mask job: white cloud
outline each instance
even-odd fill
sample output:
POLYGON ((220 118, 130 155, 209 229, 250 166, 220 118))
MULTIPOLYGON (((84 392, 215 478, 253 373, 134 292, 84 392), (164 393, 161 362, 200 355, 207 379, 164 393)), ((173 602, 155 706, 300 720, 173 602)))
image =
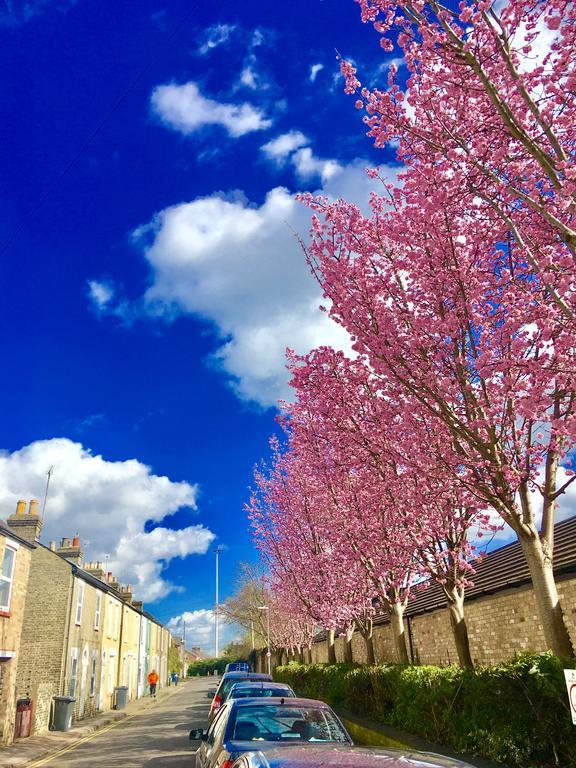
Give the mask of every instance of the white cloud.
POLYGON ((315 63, 317 64, 313 64, 310 68, 310 73, 309 78, 311 82, 315 82, 317 76, 322 69, 324 69, 324 65, 320 63, 315 63))
POLYGON ((228 42, 236 29, 236 25, 224 24, 216 24, 207 28, 201 36, 202 42, 198 49, 199 55, 206 55, 214 49, 228 42))
POLYGON ((109 281, 88 280, 88 290, 89 298, 96 309, 101 310, 105 310, 111 303, 115 296, 115 288, 109 281))
POLYGON ((323 183, 328 181, 343 170, 341 165, 336 159, 323 159, 316 156, 310 147, 303 147, 295 152, 291 159, 293 163, 297 174, 301 179, 306 180, 319 176, 323 183))
MULTIPOLYGON (((213 610, 202 609, 187 611, 170 619, 167 623, 168 628, 176 635, 183 636, 185 624, 186 642, 187 649, 198 645, 209 657, 213 656, 215 648, 215 615, 213 610)), ((232 625, 220 617, 219 624, 219 648, 220 652, 227 644, 239 638, 242 633, 236 625, 232 625)))
POLYGON ((163 568, 172 558, 205 553, 214 537, 212 532, 200 525, 191 525, 179 530, 171 530, 161 527, 145 533, 144 527, 147 520, 158 521, 182 508, 196 509, 197 487, 186 482, 175 482, 166 477, 153 474, 150 468, 136 459, 124 461, 108 461, 67 438, 55 438, 34 442, 15 452, 0 451, 0 508, 5 518, 13 513, 17 499, 42 498, 48 467, 54 466, 42 538, 43 542, 80 533, 87 560, 104 560, 105 553, 110 555, 109 567, 122 581, 133 584, 137 596, 146 601, 157 600, 176 588, 162 577, 163 568))
POLYGON ((240 80, 241 84, 250 89, 255 90, 258 88, 257 79, 256 75, 253 69, 249 66, 245 66, 242 71, 240 76, 240 80))
POLYGON ((268 159, 281 163, 285 161, 293 152, 300 148, 309 144, 309 140, 301 131, 293 130, 279 136, 263 145, 261 149, 268 159))
POLYGON ((268 128, 272 122, 257 108, 248 103, 234 104, 221 103, 203 96, 195 82, 189 82, 181 85, 171 84, 156 87, 151 96, 151 105, 153 110, 167 126, 186 135, 211 125, 219 125, 226 129, 230 136, 238 137, 251 132, 268 128))
MULTIPOLYGON (((349 336, 318 309, 322 301, 320 288, 311 276, 296 235, 306 238, 310 225, 310 211, 285 188, 277 187, 269 191, 261 206, 252 205, 241 196, 227 197, 217 194, 170 207, 158 213, 150 224, 134 233, 152 269, 152 283, 143 300, 145 311, 151 314, 194 314, 213 324, 220 341, 213 358, 227 374, 238 396, 266 407, 274 406, 278 399, 290 398, 285 359, 286 346, 304 354, 316 345, 327 344, 349 351, 349 336)), ((321 191, 334 199, 343 196, 366 207, 370 191, 377 187, 365 173, 366 162, 358 160, 327 175, 321 191)))

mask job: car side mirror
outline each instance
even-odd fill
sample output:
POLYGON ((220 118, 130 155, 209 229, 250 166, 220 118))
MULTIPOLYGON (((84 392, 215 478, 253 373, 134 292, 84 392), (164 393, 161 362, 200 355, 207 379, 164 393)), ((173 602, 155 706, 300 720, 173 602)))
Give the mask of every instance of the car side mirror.
POLYGON ((216 693, 217 691, 217 688, 210 688, 207 693, 208 698, 209 697, 213 697, 216 693))
POLYGON ((200 728, 198 729, 192 729, 189 733, 189 740, 194 741, 202 741, 206 739, 207 732, 200 728))

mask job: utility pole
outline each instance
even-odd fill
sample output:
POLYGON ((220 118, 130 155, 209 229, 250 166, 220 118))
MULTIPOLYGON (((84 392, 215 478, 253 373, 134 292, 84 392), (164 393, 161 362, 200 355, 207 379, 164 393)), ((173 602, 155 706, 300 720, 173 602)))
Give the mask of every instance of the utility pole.
POLYGON ((217 546, 214 550, 216 557, 216 569, 215 592, 215 658, 217 658, 219 654, 219 555, 221 551, 221 547, 217 546))

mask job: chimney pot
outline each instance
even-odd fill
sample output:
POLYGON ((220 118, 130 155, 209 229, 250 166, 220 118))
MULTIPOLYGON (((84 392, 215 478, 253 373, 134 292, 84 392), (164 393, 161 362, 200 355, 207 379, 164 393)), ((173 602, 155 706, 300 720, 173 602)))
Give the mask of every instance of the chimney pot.
POLYGON ((56 547, 57 545, 55 540, 49 542, 49 549, 54 552, 56 551, 56 547))
POLYGON ((39 501, 35 499, 34 499, 30 501, 29 506, 29 514, 34 516, 38 516, 39 514, 39 501))
POLYGON ((76 534, 73 538, 72 543, 72 547, 79 547, 80 545, 80 539, 78 534, 76 534))
POLYGON ((25 500, 19 500, 17 501, 16 510, 16 514, 19 515, 24 515, 26 511, 26 508, 27 504, 25 500))
POLYGON ((70 539, 66 537, 63 537, 61 541, 61 548, 69 548, 70 546, 70 539))

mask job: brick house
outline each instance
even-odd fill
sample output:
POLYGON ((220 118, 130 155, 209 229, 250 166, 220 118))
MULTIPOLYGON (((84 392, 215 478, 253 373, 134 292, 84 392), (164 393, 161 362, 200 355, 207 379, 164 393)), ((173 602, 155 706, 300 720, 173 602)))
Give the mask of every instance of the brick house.
MULTIPOLYGON (((14 737, 16 718, 16 674, 23 627, 26 592, 28 584, 31 556, 36 545, 17 534, 0 520, 0 557, 1 561, 0 578, 0 743, 6 745, 11 743, 14 737)), ((26 517, 26 502, 20 501, 17 508, 19 516, 26 517)))

